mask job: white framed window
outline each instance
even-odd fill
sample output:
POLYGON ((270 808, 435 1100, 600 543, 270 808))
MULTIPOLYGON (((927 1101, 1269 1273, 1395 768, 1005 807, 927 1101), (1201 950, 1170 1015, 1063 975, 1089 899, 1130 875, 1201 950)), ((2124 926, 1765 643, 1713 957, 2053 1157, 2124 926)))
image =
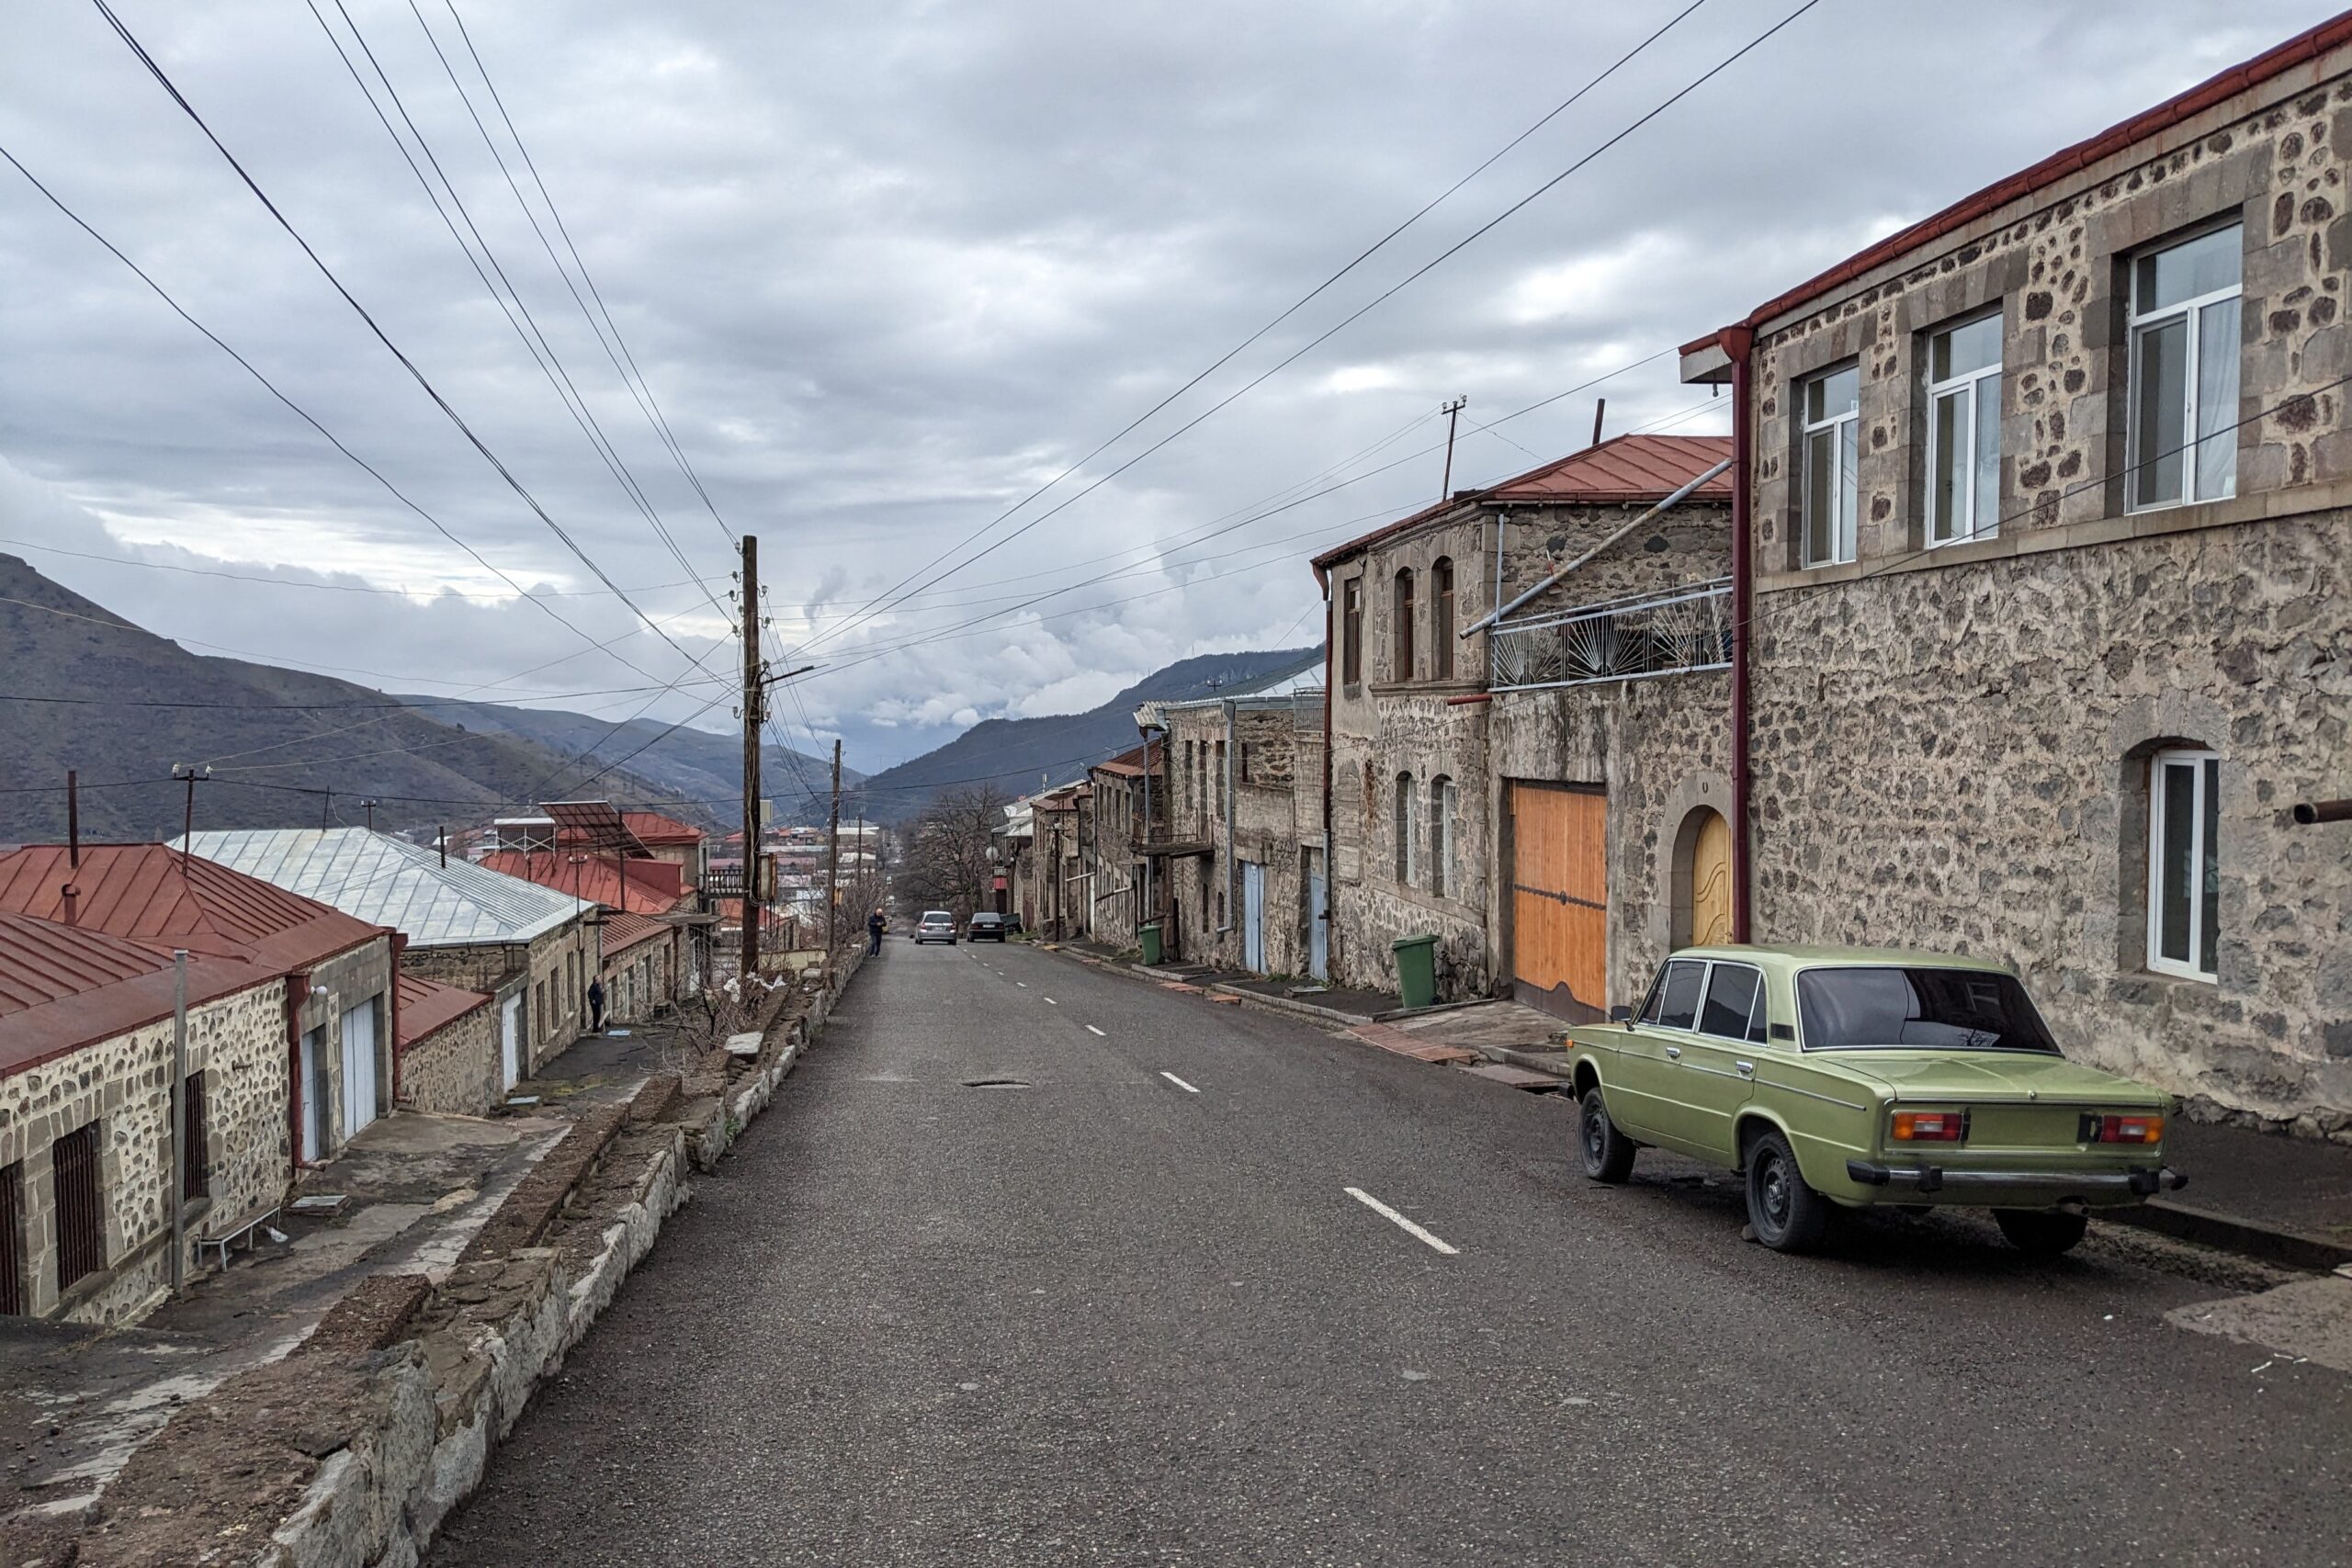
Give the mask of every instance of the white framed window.
POLYGON ((1855 559, 1859 443, 1859 367, 1850 366, 1812 378, 1801 384, 1803 431, 1801 512, 1802 562, 1807 568, 1855 559))
POLYGON ((1432 890, 1442 897, 1458 897, 1457 836, 1458 795, 1453 779, 1441 774, 1431 782, 1430 800, 1435 842, 1432 871, 1432 890))
POLYGON ((2211 981, 2217 976, 2218 885, 2218 757, 2211 751, 2182 749, 2160 751, 2151 759, 2148 793, 2149 850, 2147 966, 2154 972, 2211 981))
POLYGON ((1931 547, 1995 535, 1998 525, 2003 317, 1997 311, 1932 333, 1928 356, 1928 545, 1931 547))
POLYGON ((2129 412, 2127 417, 2127 510, 2142 510, 2226 497, 2234 493, 2240 374, 2242 227, 2233 223, 2141 255, 2132 262, 2129 327, 2129 412))
POLYGON ((1401 772, 1396 777, 1395 788, 1396 876, 1400 886, 1417 886, 1419 876, 1419 799, 1412 774, 1401 772))

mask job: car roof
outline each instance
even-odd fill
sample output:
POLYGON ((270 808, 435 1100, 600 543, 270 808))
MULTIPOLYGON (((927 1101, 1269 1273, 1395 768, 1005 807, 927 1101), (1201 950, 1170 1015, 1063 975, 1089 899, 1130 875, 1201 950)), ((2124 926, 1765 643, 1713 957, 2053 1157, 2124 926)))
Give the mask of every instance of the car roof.
POLYGON ((2009 965, 1997 960, 1924 949, 1886 947, 1879 948, 1792 944, 1722 944, 1678 949, 1671 956, 1691 958, 1715 958, 1772 963, 1775 967, 1864 966, 1906 965, 1958 968, 2006 974, 2013 972, 2009 965))

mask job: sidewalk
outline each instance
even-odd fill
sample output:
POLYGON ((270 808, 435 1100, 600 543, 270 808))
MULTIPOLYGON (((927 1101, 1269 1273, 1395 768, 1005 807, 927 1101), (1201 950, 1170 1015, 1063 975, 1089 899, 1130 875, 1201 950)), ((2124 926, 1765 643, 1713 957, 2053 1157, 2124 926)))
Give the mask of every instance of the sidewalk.
POLYGON ((2192 1123, 2176 1116, 2165 1130, 2165 1163, 2189 1178, 2186 1189, 2111 1216, 2165 1233, 2293 1267, 2331 1269, 2352 1264, 2352 1146, 2228 1125, 2192 1123))

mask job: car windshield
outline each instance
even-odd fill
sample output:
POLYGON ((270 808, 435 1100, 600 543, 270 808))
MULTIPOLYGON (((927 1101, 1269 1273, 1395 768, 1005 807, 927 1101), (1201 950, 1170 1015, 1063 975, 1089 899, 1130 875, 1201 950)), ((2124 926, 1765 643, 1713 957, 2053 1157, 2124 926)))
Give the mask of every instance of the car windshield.
POLYGON ((952 924, 952 917, 947 911, 931 911, 925 913, 922 918, 922 922, 928 924, 952 924))
POLYGON ((1796 988, 1805 1049, 1916 1048, 2057 1053, 2057 1047, 2020 983, 2013 976, 1994 972, 1927 966, 1817 967, 1799 974, 1796 988))
POLYGON ((972 917, 971 923, 976 926, 991 925, 1001 922, 1001 917, 992 913, 979 913, 972 917))

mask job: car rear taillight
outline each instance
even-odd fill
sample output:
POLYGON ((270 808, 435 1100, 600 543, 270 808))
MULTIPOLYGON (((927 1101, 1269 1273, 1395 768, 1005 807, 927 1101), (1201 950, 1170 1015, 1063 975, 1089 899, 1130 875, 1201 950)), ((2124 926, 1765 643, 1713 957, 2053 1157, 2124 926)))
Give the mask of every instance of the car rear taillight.
POLYGON ((2086 1114, 2080 1119, 2079 1140, 2085 1143, 2152 1145, 2161 1143, 2163 1135, 2164 1116, 2156 1114, 2118 1115, 2086 1114))
POLYGON ((1964 1111, 1897 1111, 1892 1119, 1891 1138, 1899 1142, 1960 1142, 1965 1135, 1966 1117, 1964 1111))

